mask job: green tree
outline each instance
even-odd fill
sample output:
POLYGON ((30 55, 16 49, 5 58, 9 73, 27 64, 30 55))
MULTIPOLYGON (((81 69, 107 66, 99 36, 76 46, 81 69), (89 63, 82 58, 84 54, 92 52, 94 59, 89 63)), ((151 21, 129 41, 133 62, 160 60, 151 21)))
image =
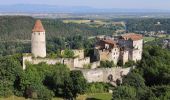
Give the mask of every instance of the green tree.
POLYGON ((66 96, 64 97, 68 98, 68 96, 70 93, 64 91, 68 91, 71 89, 69 88, 71 84, 72 86, 72 83, 68 80, 70 80, 70 76, 69 74, 70 72, 68 68, 67 67, 67 66, 61 64, 57 64, 53 67, 56 69, 53 69, 53 73, 51 78, 52 78, 51 84, 54 91, 56 96, 66 96), (69 87, 65 87, 67 84, 68 86, 69 87), (70 85, 68 85, 69 83, 70 85), (66 94, 67 93, 69 94, 66 94))
POLYGON ((23 92, 25 97, 29 98, 33 98, 37 99, 46 100, 51 99, 54 95, 54 93, 46 87, 43 83, 44 80, 47 72, 46 71, 46 67, 44 67, 48 65, 41 63, 43 64, 33 65, 26 65, 28 66, 23 75, 21 78, 21 82, 20 83, 21 89, 23 92))
POLYGON ((118 86, 120 87, 115 87, 117 88, 113 89, 113 93, 112 97, 113 99, 111 100, 137 100, 136 95, 137 97, 136 89, 134 87, 128 86, 118 86))
POLYGON ((15 93, 13 92, 15 91, 17 92, 20 87, 19 88, 18 82, 20 79, 21 74, 22 76, 22 69, 21 65, 19 61, 15 61, 17 60, 13 57, 11 56, 7 56, 9 57, 0 58, 0 96, 9 96, 15 93))
POLYGON ((127 62, 126 62, 124 66, 127 67, 133 67, 135 64, 135 62, 131 60, 127 62))
POLYGON ((103 68, 108 68, 115 67, 115 65, 113 61, 111 61, 105 60, 107 61, 103 61, 99 62, 101 63, 100 67, 103 68))
POLYGON ((85 93, 87 87, 87 83, 86 80, 83 75, 81 71, 71 71, 70 75, 73 85, 72 91, 73 97, 77 97, 78 94, 82 94, 85 93))
POLYGON ((66 58, 73 58, 74 56, 74 52, 71 50, 67 49, 65 50, 64 51, 64 52, 62 56, 66 58))
POLYGON ((132 86, 136 88, 145 88, 146 87, 144 78, 138 73, 134 71, 128 74, 128 75, 123 78, 123 83, 122 81, 123 85, 127 85, 132 86))

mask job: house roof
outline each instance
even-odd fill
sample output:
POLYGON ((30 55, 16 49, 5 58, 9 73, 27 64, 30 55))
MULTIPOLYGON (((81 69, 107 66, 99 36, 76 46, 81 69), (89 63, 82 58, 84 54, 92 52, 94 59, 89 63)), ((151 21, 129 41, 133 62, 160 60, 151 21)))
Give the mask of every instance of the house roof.
POLYGON ((111 45, 113 46, 116 46, 117 45, 116 41, 114 41, 110 39, 105 39, 107 40, 101 40, 101 42, 105 42, 103 43, 111 45))
POLYGON ((131 33, 127 33, 129 34, 125 34, 121 36, 123 39, 127 40, 131 39, 131 40, 135 41, 143 39, 143 36, 139 34, 131 33))
POLYGON ((35 24, 32 30, 34 32, 45 32, 45 30, 41 22, 41 20, 36 20, 35 24))
POLYGON ((118 47, 117 42, 113 40, 109 39, 105 39, 107 40, 100 40, 96 46, 94 47, 97 49, 104 49, 105 48, 105 44, 111 45, 109 47, 109 49, 111 49, 117 47, 118 47))

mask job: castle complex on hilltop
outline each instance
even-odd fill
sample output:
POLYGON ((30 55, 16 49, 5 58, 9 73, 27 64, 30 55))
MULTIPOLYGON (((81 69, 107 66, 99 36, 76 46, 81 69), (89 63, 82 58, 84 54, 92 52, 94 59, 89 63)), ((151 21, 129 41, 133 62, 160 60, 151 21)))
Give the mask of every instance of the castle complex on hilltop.
MULTIPOLYGON (((124 69, 120 67, 113 68, 109 69, 109 68, 104 69, 98 68, 96 67, 100 66, 100 61, 106 61, 104 60, 113 61, 116 65, 120 60, 124 64, 130 60, 134 61, 138 61, 142 59, 143 39, 142 35, 132 33, 128 34, 126 34, 112 38, 97 38, 98 40, 94 49, 94 56, 96 56, 97 60, 98 61, 90 63, 90 57, 85 57, 84 54, 84 50, 72 50, 74 53, 75 57, 73 58, 48 58, 46 52, 46 45, 45 30, 40 20, 37 20, 32 31, 31 48, 31 54, 24 54, 23 57, 23 69, 26 69, 26 62, 28 62, 32 64, 37 64, 43 62, 47 63, 48 64, 54 64, 59 63, 67 65, 71 70, 81 70, 83 73, 88 82, 110 82, 112 85, 117 79, 121 79, 122 75, 126 75, 130 72, 131 68, 128 68, 124 69), (85 65, 90 65, 92 69, 83 69, 85 65), (108 80, 110 76, 112 80, 108 80)), ((60 52, 63 53, 63 51, 60 52)))

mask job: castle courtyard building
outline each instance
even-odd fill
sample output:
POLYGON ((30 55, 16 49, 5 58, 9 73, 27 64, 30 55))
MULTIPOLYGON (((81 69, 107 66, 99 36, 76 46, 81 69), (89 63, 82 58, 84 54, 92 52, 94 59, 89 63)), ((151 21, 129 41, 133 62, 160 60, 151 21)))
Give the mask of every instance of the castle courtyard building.
POLYGON ((118 62, 118 61, 122 61, 123 63, 124 64, 130 60, 134 61, 134 62, 138 61, 142 59, 143 45, 143 39, 142 35, 139 34, 129 33, 127 34, 126 34, 119 36, 119 38, 112 39, 108 38, 99 39, 99 40, 96 44, 95 49, 95 53, 94 53, 97 59, 97 60, 104 61, 108 60, 109 61, 113 61, 116 66, 118 62))

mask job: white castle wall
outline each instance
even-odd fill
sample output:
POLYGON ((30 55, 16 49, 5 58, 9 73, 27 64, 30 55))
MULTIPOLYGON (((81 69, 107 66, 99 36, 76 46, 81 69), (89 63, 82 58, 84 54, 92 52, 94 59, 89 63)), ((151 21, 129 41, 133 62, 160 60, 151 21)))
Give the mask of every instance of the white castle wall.
POLYGON ((76 49, 78 50, 73 50, 74 54, 74 56, 77 56, 81 59, 85 58, 84 57, 84 50, 82 50, 84 49, 80 50, 76 49))
POLYGON ((118 48, 113 48, 111 54, 111 59, 114 63, 116 66, 118 62, 120 57, 120 49, 118 48))
POLYGON ((122 50, 122 55, 123 63, 124 65, 127 61, 128 63, 129 57, 129 51, 127 50, 123 51, 122 50))
POLYGON ((46 43, 45 36, 45 32, 34 32, 32 33, 31 46, 31 53, 32 53, 34 57, 46 57, 46 43))
POLYGON ((109 61, 113 61, 116 66, 118 61, 119 61, 120 55, 120 49, 118 48, 114 48, 112 49, 110 50, 112 51, 106 50, 95 50, 95 53, 94 53, 97 58, 98 61, 104 61, 108 60, 109 61))
POLYGON ((79 59, 78 65, 75 67, 82 68, 85 66, 83 65, 90 64, 90 57, 85 57, 87 58, 79 59))
POLYGON ((38 64, 42 62, 44 62, 50 65, 50 64, 55 65, 53 64, 59 63, 67 65, 70 69, 79 68, 83 68, 85 64, 90 64, 90 59, 91 58, 87 57, 83 59, 75 58, 58 58, 54 59, 46 58, 32 58, 32 56, 23 56, 23 68, 25 71, 26 67, 26 63, 27 61, 31 63, 32 64, 38 64))
POLYGON ((29 61, 27 62, 32 62, 32 56, 30 56, 27 54, 24 55, 26 56, 23 56, 22 60, 23 70, 27 69, 26 68, 26 62, 29 61))
POLYGON ((141 50, 143 49, 143 39, 140 40, 134 41, 133 42, 133 47, 138 49, 141 50))
POLYGON ((132 59, 130 60, 137 61, 138 61, 142 59, 143 45, 143 40, 139 40, 137 41, 133 41, 133 46, 134 48, 132 52, 132 59))
POLYGON ((100 61, 96 61, 96 62, 91 63, 91 69, 94 69, 98 67, 99 65, 100 67, 100 61))
POLYGON ((122 78, 123 76, 128 74, 131 70, 132 69, 131 67, 127 68, 116 67, 112 68, 104 68, 90 69, 92 70, 88 69, 78 69, 81 70, 84 76, 89 83, 94 82, 103 82, 107 83, 112 82, 116 82, 117 79, 122 80, 122 78), (113 78, 113 81, 110 81, 108 78, 111 74, 113 78))

